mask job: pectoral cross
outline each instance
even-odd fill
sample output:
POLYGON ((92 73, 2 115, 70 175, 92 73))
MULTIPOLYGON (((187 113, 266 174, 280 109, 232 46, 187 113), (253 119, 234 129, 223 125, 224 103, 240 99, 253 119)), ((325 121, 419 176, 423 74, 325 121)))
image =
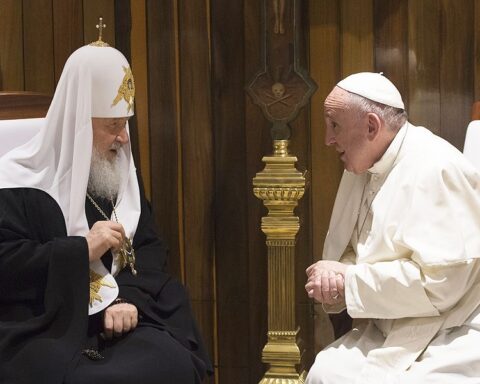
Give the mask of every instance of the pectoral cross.
POLYGON ((99 17, 99 24, 96 25, 96 28, 99 29, 99 36, 98 41, 102 41, 102 33, 104 28, 106 28, 106 26, 107 25, 103 24, 103 18, 101 17, 99 17))
POLYGON ((136 276, 137 272, 135 268, 135 253, 131 240, 127 237, 124 241, 123 245, 120 250, 120 253, 122 257, 123 265, 129 265, 130 268, 133 275, 136 276))

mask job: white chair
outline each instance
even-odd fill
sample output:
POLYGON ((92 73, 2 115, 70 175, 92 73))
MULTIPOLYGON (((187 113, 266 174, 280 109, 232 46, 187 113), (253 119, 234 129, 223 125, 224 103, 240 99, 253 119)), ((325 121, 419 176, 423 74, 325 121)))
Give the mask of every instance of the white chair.
POLYGON ((44 124, 45 120, 44 118, 35 118, 31 119, 0 120, 0 133, 1 137, 0 146, 0 157, 12 149, 25 143, 31 139, 39 130, 42 125, 44 124))
POLYGON ((472 112, 472 120, 468 126, 465 139, 463 154, 471 161, 471 163, 475 166, 480 170, 480 102, 473 103, 472 112))
POLYGON ((19 91, 20 92, 0 92, 0 156, 3 156, 5 153, 18 146, 25 143, 36 134, 44 123, 44 117, 46 114, 52 98, 51 96, 39 93, 19 91))

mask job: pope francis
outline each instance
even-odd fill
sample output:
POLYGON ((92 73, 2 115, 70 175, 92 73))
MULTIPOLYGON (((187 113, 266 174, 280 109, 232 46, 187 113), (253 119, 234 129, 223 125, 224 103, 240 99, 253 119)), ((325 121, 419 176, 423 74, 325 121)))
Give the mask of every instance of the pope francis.
POLYGON ((414 126, 408 122, 401 95, 393 84, 380 73, 358 73, 339 82, 325 100, 326 144, 336 149, 345 167, 333 210, 322 259, 308 268, 306 290, 309 296, 321 303, 327 313, 337 313, 346 309, 357 326, 318 354, 306 380, 308 384, 359 383, 436 383, 463 384, 480 382, 480 239, 480 174, 457 149, 425 128, 414 126))

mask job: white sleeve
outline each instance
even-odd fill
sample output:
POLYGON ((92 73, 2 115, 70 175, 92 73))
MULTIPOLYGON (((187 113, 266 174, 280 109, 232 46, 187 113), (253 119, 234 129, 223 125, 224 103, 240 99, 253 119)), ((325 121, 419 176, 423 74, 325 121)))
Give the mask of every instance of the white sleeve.
POLYGON ((382 215, 377 228, 372 228, 380 244, 386 244, 386 255, 381 262, 362 262, 348 268, 345 281, 347 309, 351 317, 390 319, 436 316, 450 309, 469 292, 473 284, 479 280, 480 220, 480 186, 478 173, 455 152, 448 151, 426 159, 415 168, 396 172, 393 179, 389 178, 383 185, 384 191, 390 190, 390 194, 377 202, 378 215, 382 215), (396 257, 395 252, 387 253, 391 249, 404 250, 402 258, 396 257))
POLYGON ((409 317, 417 317, 436 316, 454 306, 465 294, 478 279, 480 267, 477 259, 444 266, 438 266, 420 269, 419 265, 410 260, 402 259, 389 262, 383 262, 372 264, 362 264, 351 266, 347 269, 345 284, 346 301, 348 312, 352 318, 370 318, 393 319, 409 317))

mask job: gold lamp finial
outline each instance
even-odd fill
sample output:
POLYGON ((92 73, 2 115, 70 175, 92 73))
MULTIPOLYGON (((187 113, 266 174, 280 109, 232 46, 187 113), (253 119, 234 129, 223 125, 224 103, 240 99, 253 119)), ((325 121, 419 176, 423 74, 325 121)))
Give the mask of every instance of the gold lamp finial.
POLYGON ((89 45, 94 46, 103 47, 107 47, 110 45, 109 44, 103 41, 102 38, 103 29, 107 27, 105 26, 107 25, 103 24, 103 17, 100 16, 99 18, 99 22, 96 26, 96 27, 99 31, 99 35, 98 40, 89 44, 89 45))

